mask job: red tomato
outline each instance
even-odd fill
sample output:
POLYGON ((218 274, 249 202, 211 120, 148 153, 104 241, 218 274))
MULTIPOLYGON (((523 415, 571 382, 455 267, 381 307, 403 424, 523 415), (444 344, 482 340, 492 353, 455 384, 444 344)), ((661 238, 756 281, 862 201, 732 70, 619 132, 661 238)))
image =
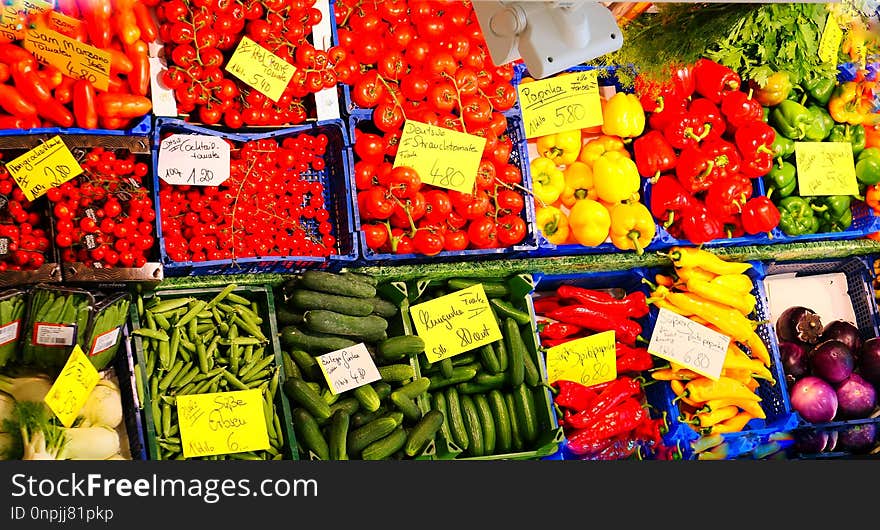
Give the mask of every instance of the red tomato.
POLYGON ((490 217, 481 217, 472 221, 468 227, 468 237, 470 241, 475 247, 483 249, 488 248, 496 248, 498 245, 498 228, 495 222, 490 217))

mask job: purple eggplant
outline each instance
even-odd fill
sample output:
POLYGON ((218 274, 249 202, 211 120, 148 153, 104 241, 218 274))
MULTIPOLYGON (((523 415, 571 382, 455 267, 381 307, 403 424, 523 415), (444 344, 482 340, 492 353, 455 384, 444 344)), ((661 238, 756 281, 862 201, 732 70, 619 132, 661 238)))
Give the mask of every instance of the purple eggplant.
POLYGON ((793 342, 798 342, 808 344, 813 344, 818 343, 824 329, 819 315, 810 309, 800 306, 794 306, 785 310, 778 318, 775 325, 777 336, 780 341, 793 342))
POLYGON ((858 328, 853 323, 843 320, 835 320, 824 327, 822 334, 819 342, 829 340, 838 340, 846 344, 857 358, 858 356, 858 351, 861 347, 863 342, 858 328))

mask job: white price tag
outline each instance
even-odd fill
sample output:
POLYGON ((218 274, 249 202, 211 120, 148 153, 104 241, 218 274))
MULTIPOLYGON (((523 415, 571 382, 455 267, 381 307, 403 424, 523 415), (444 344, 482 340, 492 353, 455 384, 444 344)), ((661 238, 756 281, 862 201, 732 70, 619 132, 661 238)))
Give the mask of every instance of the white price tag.
POLYGON ((149 60, 150 69, 152 109, 155 116, 176 117, 178 114, 176 100, 173 91, 162 83, 159 78, 159 74, 166 68, 161 58, 151 56, 149 60))
POLYGON ((19 338, 20 320, 17 320, 0 327, 0 346, 5 345, 11 342, 15 341, 19 338))
POLYGON ((356 388, 381 379, 381 377, 371 356, 363 343, 360 343, 351 347, 328 353, 317 357, 321 369, 334 395, 356 388))
POLYGON ((121 327, 117 327, 113 329, 95 337, 88 356, 94 356, 99 354, 116 345, 121 327))
POLYGON ((221 137, 206 135, 172 134, 162 140, 160 146, 157 166, 158 176, 167 183, 173 185, 218 186, 230 177, 230 145, 221 137))
POLYGON ((49 323, 38 323, 34 324, 33 343, 37 345, 62 347, 63 346, 70 346, 75 343, 76 331, 76 326, 72 325, 49 323))
POLYGON ((687 318, 665 309, 660 309, 658 317, 648 348, 649 353, 684 366, 715 381, 720 377, 731 338, 714 331, 687 318))

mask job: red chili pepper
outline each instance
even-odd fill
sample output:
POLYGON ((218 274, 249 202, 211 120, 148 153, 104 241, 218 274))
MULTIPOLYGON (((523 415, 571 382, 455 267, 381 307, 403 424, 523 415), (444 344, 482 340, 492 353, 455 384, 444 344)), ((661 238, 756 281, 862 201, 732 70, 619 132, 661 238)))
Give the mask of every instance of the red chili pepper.
POLYGON ((567 408, 576 411, 581 411, 587 408, 592 401, 597 397, 598 393, 594 390, 577 382, 566 380, 558 380, 551 385, 557 387, 559 391, 553 398, 554 402, 561 407, 567 408))
POLYGON ((719 220, 710 213, 704 204, 697 201, 688 210, 684 212, 684 218, 681 224, 682 231, 686 239, 697 245, 724 237, 723 227, 719 220))
POLYGON ((704 122, 697 116, 685 110, 681 110, 673 115, 662 131, 669 144, 678 149, 696 146, 710 134, 711 130, 710 126, 704 122))
POLYGON ((688 107, 688 112, 698 117, 703 127, 708 125, 710 132, 706 135, 705 140, 716 138, 721 138, 725 131, 727 126, 726 121, 720 110, 715 103, 706 98, 697 98, 692 100, 688 107))
POLYGON ((635 379, 625 376, 619 376, 615 381, 600 393, 589 404, 578 413, 568 418, 567 424, 577 429, 587 428, 601 419, 613 409, 626 400, 642 394, 642 388, 640 382, 635 379))
POLYGON ((582 459, 590 459, 590 456, 600 453, 603 450, 613 445, 617 438, 615 437, 595 439, 589 442, 574 442, 570 437, 574 434, 566 432, 567 442, 567 446, 570 452, 585 458, 582 459))
POLYGON ((674 169, 677 159, 675 151, 660 131, 653 130, 633 141, 634 159, 640 175, 644 177, 658 177, 661 173, 674 169))
POLYGON ((733 91, 739 91, 741 84, 741 79, 738 73, 728 67, 708 59, 702 58, 695 63, 693 70, 693 74, 695 78, 695 92, 716 104, 721 102, 724 92, 733 91))
POLYGON ((539 332, 541 339, 551 339, 549 340, 560 339, 570 337, 583 331, 583 328, 572 324, 560 322, 552 322, 544 325, 539 332))
POLYGON ((743 175, 749 178, 757 178, 769 173, 773 166, 774 162, 773 153, 759 150, 755 152, 744 156, 740 169, 743 175))
POLYGON ((741 212, 743 206, 753 194, 753 188, 751 180, 745 178, 738 174, 734 174, 713 183, 712 187, 708 191, 705 197, 705 203, 710 213, 719 218, 725 218, 741 212))
POLYGON ((589 335, 585 334, 579 334, 577 335, 571 336, 559 339, 551 339, 541 340, 541 345, 546 348, 557 346, 589 335))
POLYGON ((757 100, 752 98, 752 93, 751 89, 748 93, 738 91, 727 91, 723 93, 720 110, 725 117, 729 125, 734 129, 738 129, 744 125, 756 121, 762 122, 763 114, 763 106, 757 100))
POLYGON ((663 445, 662 429, 665 429, 665 421, 661 418, 654 418, 646 417, 633 431, 633 436, 639 439, 649 442, 653 445, 659 446, 663 445))
POLYGON ((562 285, 556 291, 558 296, 564 300, 569 299, 575 301, 577 305, 593 308, 607 313, 613 316, 638 318, 647 314, 649 308, 643 294, 641 298, 637 296, 627 296, 621 299, 615 298, 608 293, 569 285, 562 285))
POLYGON ((741 217, 744 230, 750 234, 766 233, 777 227, 780 221, 780 213, 777 207, 770 199, 765 196, 759 196, 750 200, 744 205, 741 217))
POLYGON ((636 321, 607 314, 603 311, 590 307, 575 305, 562 307, 546 315, 552 319, 577 325, 596 332, 614 330, 616 339, 624 343, 633 345, 642 331, 641 325, 636 321))
POLYGON ((663 227, 667 229, 677 221, 681 220, 681 212, 688 208, 693 200, 693 197, 688 193, 677 179, 670 175, 663 175, 656 182, 652 184, 650 192, 650 206, 653 216, 658 220, 663 222, 663 227))
POLYGON ((557 296, 542 296, 534 298, 532 302, 536 314, 541 315, 545 315, 551 311, 560 307, 561 307, 557 296))
POLYGON ((616 359, 616 368, 618 374, 640 372, 654 368, 653 356, 644 348, 632 348, 616 359))
POLYGON ((776 131, 767 124, 759 120, 747 123, 737 129, 734 139, 739 151, 746 157, 750 157, 753 153, 760 152, 773 153, 771 146, 775 140, 776 136, 776 131))
POLYGON ((648 415, 646 411, 636 399, 628 398, 621 403, 598 421, 593 423, 590 427, 576 430, 568 437, 569 443, 568 447, 574 454, 586 454, 589 447, 594 446, 598 441, 631 431, 648 415))

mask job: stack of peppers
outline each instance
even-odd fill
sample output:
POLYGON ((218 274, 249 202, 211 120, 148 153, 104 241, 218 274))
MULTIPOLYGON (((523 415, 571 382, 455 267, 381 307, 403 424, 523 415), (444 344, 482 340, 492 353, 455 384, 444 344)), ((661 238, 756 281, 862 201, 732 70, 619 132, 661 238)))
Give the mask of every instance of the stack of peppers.
POLYGON ((759 323, 752 318, 757 300, 752 293, 753 282, 746 273, 752 266, 747 263, 727 262, 702 249, 674 247, 667 253, 674 266, 673 274, 656 276, 649 301, 658 307, 672 311, 731 338, 720 378, 716 381, 675 363, 651 371, 651 377, 655 380, 668 381, 681 410, 680 420, 702 436, 708 436, 741 431, 751 419, 765 419, 766 415, 760 404, 761 398, 756 393, 761 380, 776 385, 770 369, 771 359, 768 349, 756 330, 759 323))
POLYGON ((722 238, 730 238, 770 232, 779 224, 779 212, 775 205, 764 197, 754 195, 752 180, 768 173, 774 164, 769 149, 776 133, 763 121, 763 106, 748 92, 742 92, 740 76, 732 69, 707 59, 701 59, 694 64, 674 69, 665 84, 649 83, 637 77, 635 87, 643 106, 649 113, 647 133, 633 141, 634 158, 640 175, 651 179, 650 208, 654 217, 675 237, 699 244, 722 238))

